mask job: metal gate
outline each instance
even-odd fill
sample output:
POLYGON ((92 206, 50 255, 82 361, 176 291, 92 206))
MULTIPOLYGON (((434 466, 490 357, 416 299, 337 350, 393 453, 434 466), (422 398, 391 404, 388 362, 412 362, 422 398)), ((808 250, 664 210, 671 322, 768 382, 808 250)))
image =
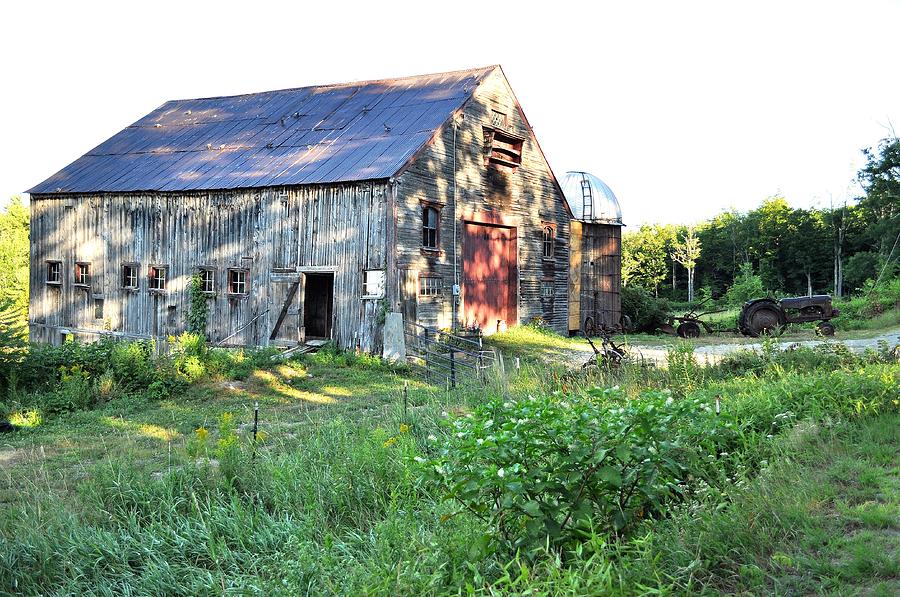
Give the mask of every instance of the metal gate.
POLYGON ((403 331, 406 339, 408 360, 415 366, 421 369, 427 382, 455 387, 463 383, 485 383, 486 371, 495 365, 497 358, 494 349, 484 349, 481 339, 466 338, 410 322, 403 331))

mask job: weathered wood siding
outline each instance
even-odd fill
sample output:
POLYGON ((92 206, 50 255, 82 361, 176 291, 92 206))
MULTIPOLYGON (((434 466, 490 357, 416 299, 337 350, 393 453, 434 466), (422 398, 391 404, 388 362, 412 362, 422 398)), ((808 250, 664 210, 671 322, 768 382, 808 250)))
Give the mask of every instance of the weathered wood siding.
MULTIPOLYGON (((191 276, 202 266, 215 270, 216 291, 209 299, 208 335, 213 342, 224 338, 256 318, 227 344, 265 345, 282 304, 276 304, 271 281, 272 272, 333 271, 335 295, 333 337, 341 346, 379 351, 378 300, 361 298, 362 270, 386 268, 386 184, 368 182, 362 183, 216 192, 52 196, 34 195, 31 204, 31 334, 34 341, 59 342, 63 332, 93 337, 102 332, 129 337, 163 337, 184 331, 189 304, 187 288, 191 276), (227 294, 227 269, 244 268, 250 271, 248 294, 237 296, 227 294), (148 270, 151 265, 168 266, 167 291, 160 294, 149 290, 148 270), (139 263, 139 289, 130 291, 122 286, 122 266, 126 263, 139 263), (87 289, 74 286, 74 264, 81 261, 91 263, 91 286, 87 289), (57 287, 46 284, 46 260, 62 261, 62 283, 57 287), (95 299, 103 299, 103 318, 95 318, 95 299)), ((302 292, 295 298, 302 322, 302 292)))
POLYGON ((621 321, 621 226, 571 221, 570 249, 569 330, 575 331, 617 326, 621 321))
MULTIPOLYGON (((568 329, 567 313, 569 216, 562 194, 505 78, 498 69, 483 81, 463 109, 456 131, 452 125, 445 126, 439 135, 397 179, 395 221, 397 273, 390 281, 392 308, 411 314, 410 295, 416 295, 415 313, 420 324, 442 327, 453 326, 454 253, 458 253, 458 273, 462 278, 464 221, 479 221, 516 228, 518 245, 517 320, 510 325, 542 317, 555 331, 564 332, 568 329), (506 115, 505 131, 524 139, 521 166, 512 171, 485 165, 483 128, 490 125, 495 111, 506 115), (438 252, 422 249, 422 209, 427 202, 441 209, 438 252), (420 275, 441 278, 442 289, 439 296, 420 296, 416 287, 420 275), (556 230, 553 259, 542 259, 543 226, 551 224, 556 230), (541 298, 541 282, 550 282, 553 287, 552 297, 541 298), (457 204, 454 209, 454 174, 456 183, 457 204), (454 219, 457 226, 454 244, 454 219)), ((458 311, 461 317, 465 307, 460 303, 458 311)))

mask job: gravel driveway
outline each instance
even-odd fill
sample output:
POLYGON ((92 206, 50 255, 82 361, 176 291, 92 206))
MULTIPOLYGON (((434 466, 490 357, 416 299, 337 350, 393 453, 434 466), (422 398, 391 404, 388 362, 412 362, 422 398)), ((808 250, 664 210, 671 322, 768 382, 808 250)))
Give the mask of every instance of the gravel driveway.
MULTIPOLYGON (((869 338, 853 339, 842 339, 838 336, 827 340, 822 339, 785 341, 779 342, 778 346, 782 350, 795 345, 812 347, 824 343, 842 343, 855 353, 861 353, 867 349, 877 349, 880 342, 885 342, 891 347, 900 344, 900 329, 894 329, 869 338)), ((696 346, 694 350, 695 356, 700 363, 714 364, 721 360, 723 356, 741 350, 760 350, 762 346, 761 342, 709 344, 696 346)), ((668 347, 664 345, 635 346, 645 361, 652 362, 665 365, 668 347)), ((589 346, 572 352, 571 364, 579 366, 591 357, 592 352, 589 346)))

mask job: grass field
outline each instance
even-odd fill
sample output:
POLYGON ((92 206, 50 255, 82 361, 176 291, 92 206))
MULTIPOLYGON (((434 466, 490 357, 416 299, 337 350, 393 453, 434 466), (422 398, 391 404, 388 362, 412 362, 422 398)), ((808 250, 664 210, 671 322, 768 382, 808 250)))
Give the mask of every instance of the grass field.
MULTIPOLYGON (((188 385, 161 400, 141 391, 111 391, 88 407, 62 412, 42 411, 43 390, 6 399, 15 421, 29 426, 0 438, 0 594, 283 594, 287 595, 560 594, 896 594, 900 580, 900 403, 900 366, 888 355, 807 349, 736 357, 706 369, 689 360, 690 344, 671 349, 668 369, 632 367, 573 373, 547 355, 563 354, 579 341, 521 327, 491 341, 522 360, 522 369, 453 391, 424 384, 410 371, 331 350, 278 364, 261 358, 239 375, 197 374, 188 385), (591 467, 592 454, 576 448, 585 440, 611 446, 618 464, 591 467), (573 435, 581 425, 565 422, 571 412, 605 420, 602 435, 573 435), (563 534, 554 530, 569 505, 580 523, 563 534), (259 442, 252 442, 253 407, 260 408, 259 442), (716 395, 722 398, 722 416, 711 411, 716 395), (624 495, 631 478, 639 492, 624 495), (636 467, 645 455, 652 468, 636 467), (534 488, 537 501, 521 498, 534 488), (565 490, 575 473, 575 492, 565 490)), ((101 374, 88 380, 98 393, 105 385, 101 374)))

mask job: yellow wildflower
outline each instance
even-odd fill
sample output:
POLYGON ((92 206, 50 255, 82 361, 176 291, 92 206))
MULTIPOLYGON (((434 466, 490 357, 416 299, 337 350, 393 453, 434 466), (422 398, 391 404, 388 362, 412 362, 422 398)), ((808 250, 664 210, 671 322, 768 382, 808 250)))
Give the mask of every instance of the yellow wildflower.
POLYGON ((400 433, 406 433, 410 430, 410 426, 406 424, 400 424, 399 429, 400 433))
POLYGON ((397 440, 397 436, 393 436, 384 442, 383 447, 387 448, 390 447, 395 444, 397 440))
POLYGON ((207 437, 209 432, 206 428, 201 426, 195 430, 195 434, 197 438, 200 442, 204 442, 207 437))

